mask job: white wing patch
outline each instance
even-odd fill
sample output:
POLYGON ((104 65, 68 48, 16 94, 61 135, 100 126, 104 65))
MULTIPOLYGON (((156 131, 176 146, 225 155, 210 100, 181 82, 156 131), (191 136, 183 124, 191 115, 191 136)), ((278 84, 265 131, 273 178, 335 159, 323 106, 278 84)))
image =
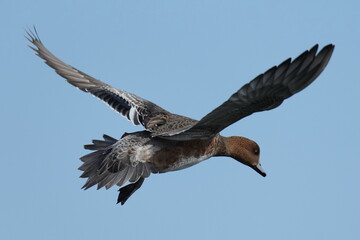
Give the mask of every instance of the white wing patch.
POLYGON ((129 114, 129 118, 131 122, 135 125, 139 125, 140 124, 139 115, 135 107, 132 106, 130 109, 129 114))

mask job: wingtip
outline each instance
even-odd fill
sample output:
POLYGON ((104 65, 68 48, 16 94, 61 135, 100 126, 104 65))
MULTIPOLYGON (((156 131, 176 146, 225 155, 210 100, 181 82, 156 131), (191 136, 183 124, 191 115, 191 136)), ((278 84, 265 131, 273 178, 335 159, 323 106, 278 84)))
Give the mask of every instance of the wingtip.
POLYGON ((327 49, 328 50, 330 54, 332 54, 335 48, 335 45, 333 44, 329 44, 327 45, 322 49, 327 49))
POLYGON ((324 58, 325 59, 327 59, 323 62, 325 63, 324 66, 325 67, 329 61, 333 53, 335 46, 334 44, 329 44, 327 45, 321 49, 319 53, 316 55, 325 55, 324 58))
MULTIPOLYGON (((331 52, 332 53, 335 47, 335 45, 331 43, 326 45, 319 51, 319 53, 323 51, 331 52)), ((319 46, 319 44, 316 44, 313 48, 316 46, 319 46)))
POLYGON ((25 30, 26 33, 25 38, 26 38, 30 41, 32 42, 36 41, 41 42, 41 41, 36 28, 34 24, 32 28, 32 30, 30 27, 26 27, 25 30))
POLYGON ((327 45, 323 48, 330 48, 334 49, 335 48, 335 44, 330 43, 330 44, 327 45))
POLYGON ((316 53, 318 49, 319 45, 320 44, 316 44, 308 51, 310 52, 314 51, 316 53))
MULTIPOLYGON (((331 43, 326 45, 318 52, 324 51, 324 50, 327 51, 331 51, 332 53, 333 49, 334 51, 335 45, 331 43)), ((319 44, 318 43, 316 44, 309 50, 306 52, 312 52, 310 51, 316 50, 317 53, 319 48, 319 44)))

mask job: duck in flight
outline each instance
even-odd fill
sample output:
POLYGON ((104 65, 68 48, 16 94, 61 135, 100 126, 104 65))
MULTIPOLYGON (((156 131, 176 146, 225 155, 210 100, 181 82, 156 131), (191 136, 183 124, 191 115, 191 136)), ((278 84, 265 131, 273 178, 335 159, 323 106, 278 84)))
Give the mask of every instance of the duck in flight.
POLYGON ((83 91, 88 92, 100 99, 136 125, 142 125, 145 130, 132 133, 125 133, 119 140, 104 134, 102 140, 93 140, 91 144, 83 146, 92 152, 80 158, 83 163, 79 168, 82 172, 81 178, 88 178, 83 188, 87 189, 97 184, 98 189, 104 187, 108 189, 115 185, 120 187, 117 202, 123 205, 134 192, 141 187, 145 178, 149 177, 151 173, 162 173, 184 169, 214 156, 228 156, 253 169, 265 178, 266 174, 260 164, 260 149, 257 143, 247 138, 238 136, 226 137, 219 135, 222 130, 232 124, 256 112, 270 110, 277 107, 286 99, 305 88, 314 81, 325 68, 334 50, 334 45, 330 44, 318 51, 318 45, 316 45, 293 60, 290 58, 256 77, 233 94, 229 99, 199 120, 171 113, 157 105, 133 94, 113 87, 65 63, 52 54, 42 43, 34 27, 34 31, 27 31, 27 39, 33 44, 32 48, 40 58, 68 82, 83 91), (131 183, 123 186, 127 182, 131 183))

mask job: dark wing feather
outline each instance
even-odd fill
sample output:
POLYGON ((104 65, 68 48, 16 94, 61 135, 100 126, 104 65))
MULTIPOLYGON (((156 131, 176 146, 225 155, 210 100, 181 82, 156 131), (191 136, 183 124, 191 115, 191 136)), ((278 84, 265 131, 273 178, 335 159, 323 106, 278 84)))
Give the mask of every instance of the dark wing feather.
POLYGON ((148 128, 150 119, 156 120, 158 115, 166 116, 170 113, 155 104, 125 91, 116 89, 105 83, 96 79, 77 69, 65 63, 56 57, 43 45, 36 32, 36 28, 33 32, 29 30, 26 37, 35 47, 30 46, 37 54, 40 57, 45 60, 45 63, 55 70, 59 75, 66 79, 69 83, 83 91, 88 92, 92 94, 107 103, 111 107, 122 115, 130 120, 133 124, 137 125, 141 124, 148 130, 152 130, 148 128))
POLYGON ((212 137, 228 126, 245 117, 253 113, 272 109, 277 107, 286 99, 298 92, 302 90, 310 84, 316 79, 326 66, 331 56, 335 46, 330 44, 326 46, 317 54, 318 45, 315 45, 311 50, 306 51, 294 60, 288 59, 279 65, 272 68, 254 79, 232 95, 228 100, 208 114, 187 130, 180 132, 168 133, 160 137, 176 140, 183 140, 200 139, 212 137))

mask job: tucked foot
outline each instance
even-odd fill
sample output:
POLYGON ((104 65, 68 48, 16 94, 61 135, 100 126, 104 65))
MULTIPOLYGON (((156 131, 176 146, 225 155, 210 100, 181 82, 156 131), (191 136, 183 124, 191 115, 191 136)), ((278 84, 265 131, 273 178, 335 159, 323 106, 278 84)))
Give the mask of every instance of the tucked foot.
POLYGON ((123 187, 118 190, 120 192, 118 196, 117 203, 121 203, 122 206, 127 200, 134 192, 140 188, 144 181, 144 178, 141 177, 137 182, 133 183, 123 187))

